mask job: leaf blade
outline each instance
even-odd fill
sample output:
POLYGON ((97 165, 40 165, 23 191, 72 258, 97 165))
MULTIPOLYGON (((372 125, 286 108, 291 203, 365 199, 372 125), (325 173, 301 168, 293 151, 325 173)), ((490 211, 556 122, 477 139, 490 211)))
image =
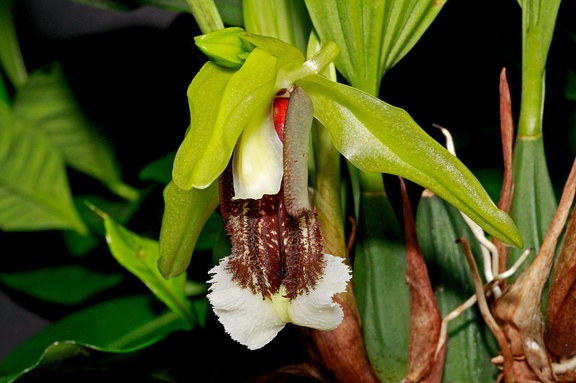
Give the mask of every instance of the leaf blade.
POLYGON ((157 261, 159 254, 158 242, 147 238, 141 237, 118 224, 108 217, 105 217, 106 239, 113 255, 117 261, 146 284, 151 291, 173 311, 181 316, 183 320, 187 322, 189 328, 194 327, 196 320, 185 293, 186 274, 182 274, 177 278, 166 280, 160 273, 157 266, 157 261))
POLYGON ((341 153, 356 166, 363 171, 395 174, 419 184, 431 190, 461 210, 488 232, 507 244, 521 246, 522 240, 514 223, 508 215, 497 208, 475 176, 454 156, 424 132, 405 111, 387 104, 357 89, 329 81, 317 75, 313 75, 297 81, 297 85, 303 87, 315 104, 315 116, 330 131, 334 144, 341 153))

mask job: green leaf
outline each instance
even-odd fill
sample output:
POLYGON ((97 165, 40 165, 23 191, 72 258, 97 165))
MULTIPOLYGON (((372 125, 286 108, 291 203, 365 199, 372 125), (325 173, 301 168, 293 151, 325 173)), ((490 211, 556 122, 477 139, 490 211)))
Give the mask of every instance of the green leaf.
POLYGON ((185 293, 186 273, 167 281, 161 274, 157 265, 159 254, 159 246, 157 241, 141 237, 118 224, 108 217, 105 217, 104 222, 106 230, 106 238, 111 251, 117 261, 138 278, 162 301, 174 312, 178 314, 186 321, 189 328, 193 327, 197 322, 185 293))
POLYGON ((6 87, 2 73, 2 71, 0 71, 0 113, 5 113, 9 108, 10 103, 11 105, 11 101, 7 91, 6 87))
POLYGON ((150 163, 143 168, 139 174, 139 179, 144 180, 150 181, 154 181, 163 184, 168 184, 172 179, 171 175, 172 167, 174 160, 176 152, 173 151, 158 159, 150 163))
POLYGON ((223 21, 225 25, 232 26, 241 26, 244 24, 243 17, 243 0, 215 0, 215 2, 223 21))
POLYGON ((165 278, 173 278, 183 273, 189 265, 198 238, 205 224, 218 205, 218 188, 216 182, 206 189, 193 189, 186 191, 179 188, 172 181, 164 190, 165 211, 163 216, 160 237, 160 257, 158 261, 158 267, 165 278))
POLYGON ((171 337, 162 340, 150 346, 136 350, 111 352, 96 347, 75 342, 58 342, 49 346, 35 365, 14 377, 13 383, 41 382, 102 382, 106 381, 117 382, 135 382, 160 383, 186 381, 194 378, 197 371, 190 369, 186 369, 190 351, 194 345, 187 345, 184 339, 176 339, 171 337))
POLYGON ((363 191, 360 198, 360 211, 357 234, 354 267, 354 280, 355 294, 362 322, 365 345, 369 359, 374 370, 382 382, 400 382, 407 373, 408 359, 410 313, 409 292, 406 282, 406 251, 402 234, 391 206, 382 185, 367 185, 361 182, 363 191))
POLYGON ((158 341, 173 331, 184 329, 185 324, 177 314, 171 313, 159 316, 148 296, 131 296, 108 301, 91 307, 66 317, 54 323, 35 335, 28 341, 20 346, 4 359, 0 367, 3 374, 13 374, 35 365, 47 347, 55 342, 72 341, 89 345, 108 351, 133 351, 149 345, 158 341))
POLYGON ((188 92, 191 121, 191 125, 183 142, 177 152, 174 163, 173 180, 178 187, 185 190, 206 188, 220 175, 228 164, 237 141, 248 121, 254 114, 259 115, 256 111, 270 108, 275 93, 276 71, 276 57, 260 49, 254 49, 240 69, 235 72, 221 68, 212 63, 205 64, 190 85, 188 92))
POLYGON ((351 87, 329 81, 317 75, 312 75, 295 82, 306 91, 314 103, 315 117, 329 130, 336 148, 353 164, 363 171, 395 174, 412 181, 431 190, 465 213, 489 233, 508 245, 522 246, 522 240, 514 223, 507 214, 497 208, 477 179, 459 160, 424 132, 405 111, 391 106, 368 94, 351 87))
POLYGON ((14 115, 19 119, 28 121, 38 134, 43 134, 46 138, 61 154, 67 165, 99 180, 120 196, 130 200, 136 200, 139 192, 122 182, 120 174, 109 146, 90 125, 77 104, 74 97, 65 80, 62 70, 57 64, 44 71, 35 71, 30 77, 26 85, 16 95, 13 106, 14 115))
POLYGON ((97 8, 114 10, 119 11, 126 11, 133 10, 144 5, 148 5, 180 13, 190 13, 190 9, 186 0, 73 0, 78 3, 97 8))
POLYGON ((48 302, 63 304, 78 304, 100 292, 117 285, 122 281, 122 274, 104 274, 93 271, 86 268, 74 265, 66 266, 36 269, 22 272, 6 273, 0 274, 0 281, 11 288, 22 292, 48 302))
MULTIPOLYGON (((420 246, 425 258, 437 300, 444 317, 464 302, 475 293, 467 262, 460 247, 455 242, 456 238, 464 237, 468 239, 475 255, 481 254, 479 245, 463 219, 460 212, 437 196, 426 193, 419 201, 416 218, 417 232, 420 246)), ((474 306, 449 323, 447 352, 443 378, 443 382, 469 382, 494 381, 497 370, 490 359, 498 353, 498 347, 483 320, 477 306, 474 306)), ((484 263, 478 255, 477 261, 480 266, 484 263)))
POLYGON ((86 255, 103 241, 105 237, 105 231, 102 222, 102 217, 91 208, 95 206, 102 211, 106 211, 108 215, 117 222, 125 225, 140 208, 142 200, 133 202, 123 199, 118 199, 111 201, 99 196, 89 195, 79 196, 74 198, 75 205, 83 221, 88 227, 90 234, 81 236, 75 232, 63 232, 62 236, 66 243, 67 249, 70 254, 76 256, 81 257, 86 255))
POLYGON ((243 4, 244 26, 247 31, 255 34, 277 38, 296 47, 302 52, 306 52, 311 29, 311 22, 305 6, 303 0, 275 0, 263 2, 252 0, 246 0, 243 4))
POLYGON ((319 1, 305 0, 314 27, 322 42, 333 41, 340 47, 341 53, 335 62, 337 68, 352 86, 359 88, 373 95, 377 95, 382 76, 403 57, 417 42, 438 14, 447 0, 402 0, 372 1, 356 0, 352 1, 338 0, 319 1))
POLYGON ((7 231, 62 229, 75 230, 82 234, 86 233, 87 229, 81 220, 73 203, 66 175, 64 163, 59 153, 45 136, 41 134, 37 134, 29 122, 18 119, 13 115, 0 113, 0 229, 7 231))

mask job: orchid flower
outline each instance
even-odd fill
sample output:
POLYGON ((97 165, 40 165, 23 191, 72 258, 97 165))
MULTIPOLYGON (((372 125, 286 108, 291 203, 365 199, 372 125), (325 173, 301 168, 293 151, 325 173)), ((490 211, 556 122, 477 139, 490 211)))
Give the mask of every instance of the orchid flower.
POLYGON ((308 61, 299 50, 277 39, 248 33, 240 28, 228 28, 195 38, 196 44, 210 59, 195 76, 188 90, 191 124, 174 160, 173 181, 165 191, 166 210, 163 218, 159 266, 165 276, 174 276, 182 272, 189 262, 195 240, 202 226, 196 216, 207 217, 219 199, 221 213, 232 244, 232 253, 213 268, 209 298, 219 319, 231 337, 252 349, 264 346, 289 322, 322 330, 334 329, 342 320, 342 309, 334 299, 335 295, 344 291, 350 276, 349 267, 339 258, 322 252, 322 238, 315 211, 308 200, 307 171, 308 133, 314 119, 329 131, 335 147, 354 165, 364 171, 396 174, 426 187, 461 210, 488 232, 505 243, 520 246, 522 241, 512 220, 496 207, 478 181, 462 163, 423 131, 406 112, 354 88, 328 80, 319 73, 337 57, 339 47, 329 42, 308 61), (192 229, 182 218, 186 211, 193 211, 195 225, 192 229), (215 198, 214 183, 219 178, 219 198, 215 198))
POLYGON ((252 349, 260 348, 273 339, 287 322, 320 330, 332 330, 342 322, 343 310, 333 299, 334 295, 345 291, 350 275, 350 268, 343 263, 344 259, 322 252, 322 236, 315 211, 311 210, 308 197, 307 178, 309 132, 312 124, 312 105, 306 94, 299 87, 285 92, 275 98, 272 109, 264 116, 258 116, 258 123, 246 127, 237 145, 232 162, 220 177, 220 210, 232 244, 232 253, 210 271, 212 275, 209 299, 218 318, 232 338, 252 349), (266 173, 271 168, 270 179, 251 175, 255 167, 266 173), (273 157, 266 157, 268 146, 272 146, 273 157), (255 161, 264 161, 245 167, 244 162, 255 161), (279 156, 275 149, 280 144, 279 156), (280 161, 268 167, 275 159, 280 161), (254 190, 245 191, 255 184, 254 190))

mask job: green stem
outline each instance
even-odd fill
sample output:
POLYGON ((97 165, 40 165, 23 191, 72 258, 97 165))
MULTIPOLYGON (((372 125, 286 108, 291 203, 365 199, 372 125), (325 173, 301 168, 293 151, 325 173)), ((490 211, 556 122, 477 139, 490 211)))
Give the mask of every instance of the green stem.
POLYGON ((384 185, 382 177, 382 174, 378 173, 369 173, 360 171, 360 187, 363 192, 367 193, 384 192, 384 185))
POLYGON ((278 78, 277 88, 281 89, 290 87, 296 81, 310 75, 320 73, 328 69, 329 65, 335 60, 339 53, 339 48, 334 42, 327 42, 323 47, 308 60, 294 70, 285 73, 281 73, 278 78))
POLYGON ((219 12, 213 0, 186 0, 198 25, 202 33, 205 34, 218 30, 223 29, 224 25, 219 12))
POLYGON ((528 65, 528 62, 524 62, 525 69, 523 73, 522 82, 522 88, 521 109, 518 128, 518 137, 537 139, 542 135, 542 115, 544 99, 544 85, 545 81, 544 71, 538 68, 534 65, 528 65))
POLYGON ((561 0, 523 0, 522 5, 522 31, 523 35, 522 46, 522 92, 521 107, 518 130, 518 136, 526 138, 538 138, 542 133, 542 118, 544 99, 546 61, 552 38, 557 15, 561 0))
POLYGON ((21 53, 12 16, 12 0, 1 0, 0 5, 0 65, 4 70, 8 78, 15 88, 19 88, 26 83, 28 76, 21 53))
POLYGON ((333 145, 331 139, 329 132, 322 126, 316 126, 313 131, 313 136, 316 176, 315 183, 314 205, 317 209, 320 222, 323 229, 323 235, 325 243, 325 252, 340 257, 347 258, 348 254, 346 247, 346 242, 344 230, 344 224, 341 199, 341 186, 340 155, 333 145))

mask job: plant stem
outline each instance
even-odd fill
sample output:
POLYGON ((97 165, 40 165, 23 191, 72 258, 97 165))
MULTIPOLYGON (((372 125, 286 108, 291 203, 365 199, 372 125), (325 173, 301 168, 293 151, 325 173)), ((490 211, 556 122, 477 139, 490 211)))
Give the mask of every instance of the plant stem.
POLYGON ((518 136, 537 138, 542 135, 542 116, 544 99, 545 79, 545 65, 552 38, 557 14, 561 0, 523 0, 522 5, 522 31, 523 35, 522 50, 522 64, 523 68, 522 81, 522 91, 521 108, 518 131, 518 136))
POLYGON ((213 0, 186 0, 198 25, 202 33, 205 34, 218 30, 223 29, 224 25, 219 12, 213 0))
MULTIPOLYGON (((26 83, 28 76, 21 53, 12 16, 12 0, 4 0, 0 2, 0 42, 0 68, 3 68, 9 80, 15 88, 19 88, 26 83)), ((2 96, 1 92, 0 90, 0 96, 2 96)))

